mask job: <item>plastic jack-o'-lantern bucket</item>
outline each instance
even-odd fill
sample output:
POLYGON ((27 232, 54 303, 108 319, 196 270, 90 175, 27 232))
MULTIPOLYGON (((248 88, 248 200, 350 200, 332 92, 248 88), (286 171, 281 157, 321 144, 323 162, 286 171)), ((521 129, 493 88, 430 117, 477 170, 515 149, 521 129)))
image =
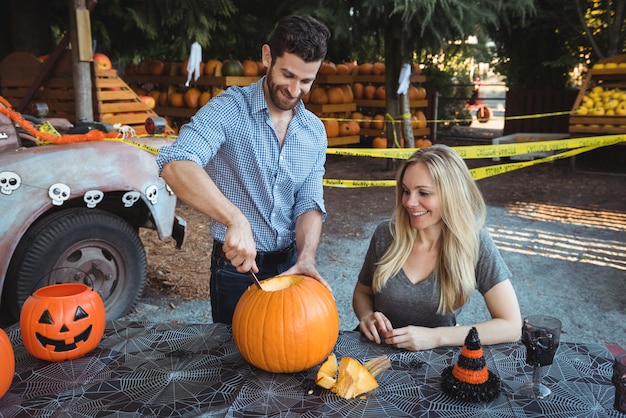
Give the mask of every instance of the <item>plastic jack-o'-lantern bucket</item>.
POLYGON ((8 390, 13 381, 15 366, 15 360, 14 351, 10 340, 4 330, 0 328, 0 356, 3 360, 3 365, 0 369, 0 399, 8 390))
POLYGON ((24 303, 20 317, 20 328, 24 345, 27 351, 33 356, 42 360, 55 361, 61 361, 78 358, 88 353, 96 347, 101 341, 104 331, 106 319, 106 313, 103 301, 100 295, 87 285, 80 283, 61 283, 47 286, 37 289, 24 303))

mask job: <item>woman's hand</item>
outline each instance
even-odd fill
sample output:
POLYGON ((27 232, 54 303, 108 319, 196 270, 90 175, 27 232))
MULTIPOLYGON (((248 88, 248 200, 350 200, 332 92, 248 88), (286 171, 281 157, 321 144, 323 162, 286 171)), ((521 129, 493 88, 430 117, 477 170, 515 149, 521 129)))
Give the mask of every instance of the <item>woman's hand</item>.
POLYGON ((371 341, 381 344, 381 336, 393 330, 391 323, 385 315, 380 312, 374 312, 360 319, 359 327, 360 331, 371 341))
POLYGON ((387 332, 381 333, 384 342, 396 348, 412 351, 419 351, 431 349, 439 346, 437 335, 437 328, 430 328, 418 326, 407 326, 402 328, 390 329, 387 332))

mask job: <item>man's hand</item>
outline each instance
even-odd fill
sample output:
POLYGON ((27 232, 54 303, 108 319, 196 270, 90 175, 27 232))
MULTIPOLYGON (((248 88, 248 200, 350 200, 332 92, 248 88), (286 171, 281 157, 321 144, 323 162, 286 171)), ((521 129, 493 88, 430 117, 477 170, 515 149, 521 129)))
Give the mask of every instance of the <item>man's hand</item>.
POLYGON ((332 294, 332 289, 329 284, 320 274, 313 263, 297 260, 295 264, 290 268, 284 272, 280 274, 281 276, 288 275, 301 275, 310 277, 315 279, 321 282, 332 294))
POLYGON ((252 269, 256 274, 259 270, 255 260, 257 254, 256 247, 251 228, 245 216, 244 218, 229 225, 226 232, 225 241, 222 248, 226 257, 236 268, 239 273, 246 273, 252 269))

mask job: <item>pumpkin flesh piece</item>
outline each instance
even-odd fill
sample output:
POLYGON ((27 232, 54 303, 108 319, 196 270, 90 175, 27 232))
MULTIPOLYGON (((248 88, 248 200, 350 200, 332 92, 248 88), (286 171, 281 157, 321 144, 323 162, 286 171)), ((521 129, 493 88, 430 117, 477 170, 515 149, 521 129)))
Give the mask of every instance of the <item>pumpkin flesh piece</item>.
POLYGON ((375 389, 379 386, 375 378, 370 373, 367 368, 362 365, 359 361, 349 357, 343 357, 340 362, 337 383, 333 386, 331 390, 338 395, 346 399, 351 399, 375 389))
POLYGON ((331 389, 335 385, 337 380, 338 366, 336 355, 332 352, 327 359, 320 367, 316 376, 316 384, 326 389, 331 389))

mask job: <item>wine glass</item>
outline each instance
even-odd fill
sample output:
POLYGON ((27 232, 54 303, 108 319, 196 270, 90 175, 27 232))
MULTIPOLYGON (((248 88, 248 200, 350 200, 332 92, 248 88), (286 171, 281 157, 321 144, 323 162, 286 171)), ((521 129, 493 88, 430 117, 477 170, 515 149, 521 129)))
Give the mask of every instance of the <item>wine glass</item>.
POLYGON ((527 355, 526 360, 528 364, 533 366, 533 379, 523 383, 520 389, 520 393, 524 396, 536 399, 542 399, 546 397, 551 393, 550 389, 541 383, 541 367, 552 364, 554 356, 559 344, 561 328, 561 321, 552 317, 541 315, 534 315, 524 318, 522 329, 522 341, 526 347, 527 351, 527 355))

